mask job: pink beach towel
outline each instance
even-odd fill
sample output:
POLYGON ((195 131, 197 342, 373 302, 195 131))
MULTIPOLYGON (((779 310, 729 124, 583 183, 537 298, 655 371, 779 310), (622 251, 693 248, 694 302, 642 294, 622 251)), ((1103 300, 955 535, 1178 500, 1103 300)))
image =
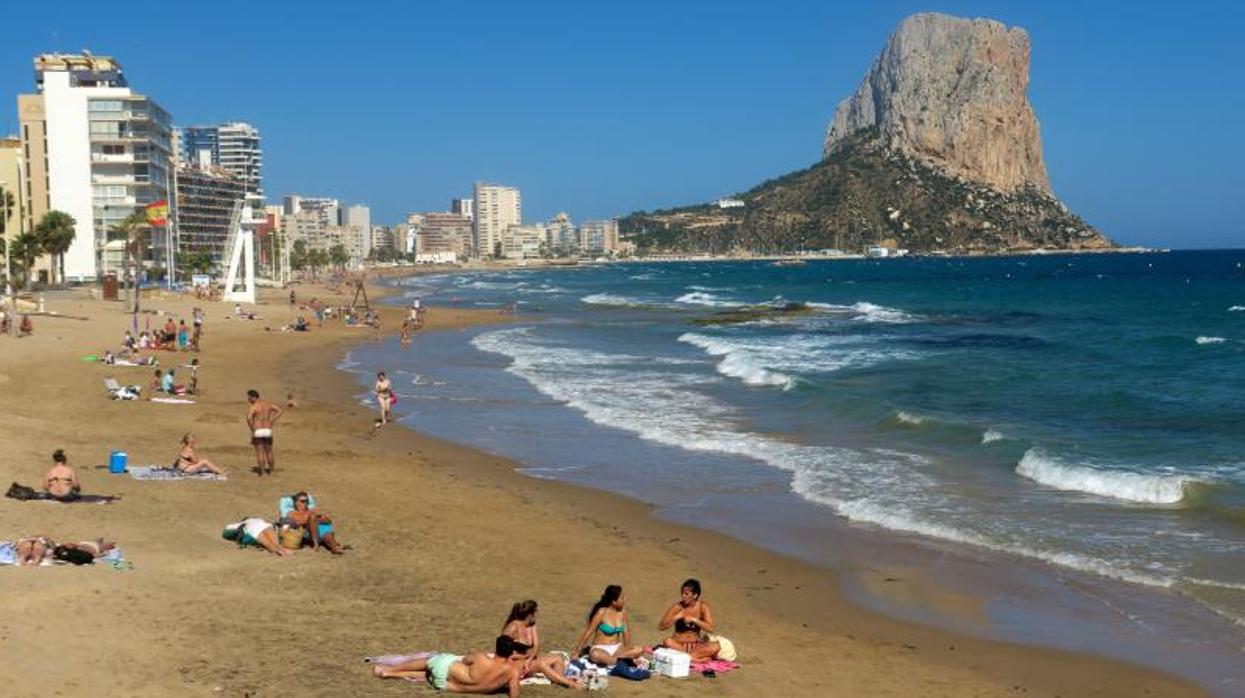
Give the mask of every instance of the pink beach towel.
POLYGON ((703 673, 704 671, 711 670, 718 674, 729 672, 740 667, 738 663, 730 661, 717 659, 700 662, 691 662, 690 669, 692 673, 703 673))

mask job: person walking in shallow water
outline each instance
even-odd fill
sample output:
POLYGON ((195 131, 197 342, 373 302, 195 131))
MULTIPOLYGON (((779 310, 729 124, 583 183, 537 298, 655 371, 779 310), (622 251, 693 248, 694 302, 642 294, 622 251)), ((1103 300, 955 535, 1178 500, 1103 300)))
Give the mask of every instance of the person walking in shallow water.
POLYGON ((377 378, 374 388, 379 409, 379 418, 376 423, 377 427, 389 423, 390 410, 393 402, 394 395, 392 389, 391 383, 384 371, 377 373, 377 378))
POLYGON ((273 474, 275 470, 275 457, 273 451, 273 430, 276 422, 283 413, 282 409, 260 398, 259 393, 253 389, 247 392, 250 407, 247 414, 246 422, 251 433, 251 442, 255 449, 257 462, 256 469, 258 475, 273 474))

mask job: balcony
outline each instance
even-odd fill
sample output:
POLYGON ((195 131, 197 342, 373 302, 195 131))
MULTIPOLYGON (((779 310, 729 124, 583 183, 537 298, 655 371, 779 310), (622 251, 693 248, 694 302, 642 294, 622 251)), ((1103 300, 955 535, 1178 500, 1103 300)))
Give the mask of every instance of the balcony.
MULTIPOLYGON (((90 154, 92 163, 133 163, 140 160, 132 153, 127 153, 115 154, 94 152, 90 154)), ((146 161, 145 157, 140 161, 146 161)))
POLYGON ((128 174, 109 175, 93 174, 91 180, 93 184, 122 184, 126 185, 145 184, 150 182, 149 175, 136 175, 132 173, 128 174))

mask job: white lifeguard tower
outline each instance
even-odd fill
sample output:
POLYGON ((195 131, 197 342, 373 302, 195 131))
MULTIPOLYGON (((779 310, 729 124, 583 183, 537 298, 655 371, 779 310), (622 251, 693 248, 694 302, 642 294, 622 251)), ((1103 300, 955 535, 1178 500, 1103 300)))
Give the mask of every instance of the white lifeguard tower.
POLYGON ((252 217, 251 207, 239 200, 234 207, 230 223, 230 231, 225 248, 230 255, 222 300, 226 302, 256 304, 256 294, 254 230, 249 228, 252 217))

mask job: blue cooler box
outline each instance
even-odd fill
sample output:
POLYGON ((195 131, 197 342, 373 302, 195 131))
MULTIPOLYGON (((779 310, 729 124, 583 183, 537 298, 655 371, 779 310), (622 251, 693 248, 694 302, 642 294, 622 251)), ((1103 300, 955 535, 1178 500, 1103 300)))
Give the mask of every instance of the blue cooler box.
POLYGON ((109 464, 109 472, 115 474, 125 473, 127 471, 128 457, 127 452, 115 451, 110 453, 109 464))

